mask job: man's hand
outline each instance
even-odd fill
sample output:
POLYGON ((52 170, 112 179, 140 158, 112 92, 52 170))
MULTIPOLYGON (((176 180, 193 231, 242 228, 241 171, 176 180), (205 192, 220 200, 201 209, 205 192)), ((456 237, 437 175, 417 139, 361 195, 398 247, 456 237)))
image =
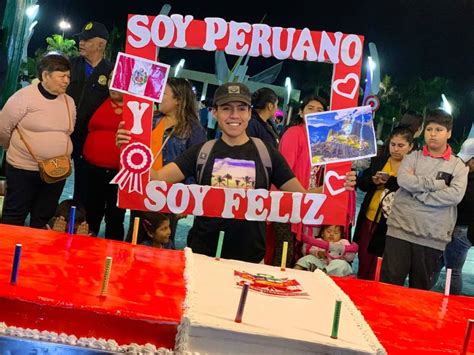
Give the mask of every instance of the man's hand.
POLYGON ((344 185, 346 191, 354 191, 356 184, 356 172, 354 171, 350 171, 346 173, 346 179, 344 185))
POLYGON ((120 122, 116 133, 115 142, 116 146, 120 149, 124 144, 128 144, 131 138, 131 132, 128 130, 124 129, 125 125, 125 121, 121 121, 123 122, 120 122))

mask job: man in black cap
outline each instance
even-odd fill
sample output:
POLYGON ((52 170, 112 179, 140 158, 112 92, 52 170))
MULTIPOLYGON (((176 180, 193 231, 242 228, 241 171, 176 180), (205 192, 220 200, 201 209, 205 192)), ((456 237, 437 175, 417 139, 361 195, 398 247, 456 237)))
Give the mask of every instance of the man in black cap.
POLYGON ((66 93, 74 98, 77 110, 77 118, 74 132, 71 137, 74 145, 72 156, 74 161, 75 184, 74 189, 74 198, 84 204, 87 197, 87 168, 86 163, 83 157, 83 147, 88 130, 88 124, 91 117, 98 107, 102 104, 109 94, 107 83, 110 74, 113 69, 113 65, 109 61, 104 58, 104 54, 109 34, 108 30, 102 23, 91 21, 84 25, 82 32, 75 35, 79 41, 79 46, 80 56, 71 59, 71 81, 66 93))
MULTIPOLYGON (((151 170, 151 179, 177 183, 191 176, 201 185, 222 186, 222 176, 229 187, 237 187, 251 189, 269 189, 271 184, 283 191, 298 192, 306 192, 289 167, 285 159, 273 146, 266 144, 258 138, 250 138, 245 131, 251 116, 251 95, 248 87, 242 83, 225 83, 216 89, 214 96, 214 105, 212 111, 222 131, 222 137, 214 142, 212 146, 204 147, 210 142, 192 146, 174 161, 166 165, 158 171, 151 170), (228 173, 231 169, 233 177, 228 173)), ((193 227, 189 232, 187 242, 194 252, 211 256, 215 255, 220 231, 226 232, 221 257, 229 259, 233 259, 257 263, 263 259, 265 252, 265 222, 250 220, 236 220, 231 218, 195 217, 193 227)), ((130 130, 118 129, 116 140, 117 145, 129 143, 131 137, 130 130)), ((352 189, 355 184, 355 172, 347 176, 347 189, 352 189)))

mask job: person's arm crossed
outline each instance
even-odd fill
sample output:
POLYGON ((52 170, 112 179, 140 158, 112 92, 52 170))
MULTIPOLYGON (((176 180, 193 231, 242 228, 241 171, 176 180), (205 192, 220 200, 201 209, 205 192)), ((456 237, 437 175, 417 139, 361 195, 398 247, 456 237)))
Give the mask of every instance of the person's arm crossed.
POLYGON ((413 194, 415 198, 427 206, 438 207, 457 206, 461 201, 466 191, 467 183, 468 168, 460 160, 455 168, 449 185, 446 185, 446 181, 442 179, 436 180, 442 182, 445 188, 435 191, 431 191, 413 194))
POLYGON ((397 179, 398 185, 413 194, 416 193, 421 193, 441 190, 447 187, 444 180, 436 180, 435 177, 425 176, 417 174, 416 169, 416 163, 419 155, 423 154, 419 152, 414 152, 409 154, 404 157, 400 167, 397 174, 397 179))

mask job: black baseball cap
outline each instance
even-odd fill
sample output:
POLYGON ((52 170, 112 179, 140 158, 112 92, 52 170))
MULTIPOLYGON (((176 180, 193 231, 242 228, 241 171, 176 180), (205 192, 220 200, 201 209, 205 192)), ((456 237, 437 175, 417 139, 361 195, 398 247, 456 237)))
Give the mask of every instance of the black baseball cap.
POLYGON ((107 40, 108 40, 109 34, 109 33, 105 25, 99 22, 91 21, 87 23, 86 23, 82 29, 82 32, 75 34, 74 36, 79 38, 79 40, 86 40, 97 37, 107 40))
POLYGON ((231 102, 236 101, 245 103, 250 106, 251 104, 251 95, 250 91, 247 86, 241 83, 229 82, 218 87, 215 92, 214 97, 214 105, 219 106, 231 102))

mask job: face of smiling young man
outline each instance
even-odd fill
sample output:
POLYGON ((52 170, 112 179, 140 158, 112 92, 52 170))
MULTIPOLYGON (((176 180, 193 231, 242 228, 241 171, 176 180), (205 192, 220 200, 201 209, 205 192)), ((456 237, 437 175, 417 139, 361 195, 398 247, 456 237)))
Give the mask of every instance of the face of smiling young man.
POLYGON ((224 142, 231 146, 245 144, 249 139, 246 133, 246 129, 251 116, 251 109, 249 105, 243 102, 235 101, 216 106, 213 110, 213 114, 217 121, 222 132, 222 138, 224 142))
POLYGON ((246 133, 246 129, 251 116, 251 93, 248 87, 241 83, 228 82, 222 85, 217 88, 214 94, 214 103, 213 114, 217 121, 222 132, 222 140, 228 145, 233 146, 245 144, 249 139, 246 133))

